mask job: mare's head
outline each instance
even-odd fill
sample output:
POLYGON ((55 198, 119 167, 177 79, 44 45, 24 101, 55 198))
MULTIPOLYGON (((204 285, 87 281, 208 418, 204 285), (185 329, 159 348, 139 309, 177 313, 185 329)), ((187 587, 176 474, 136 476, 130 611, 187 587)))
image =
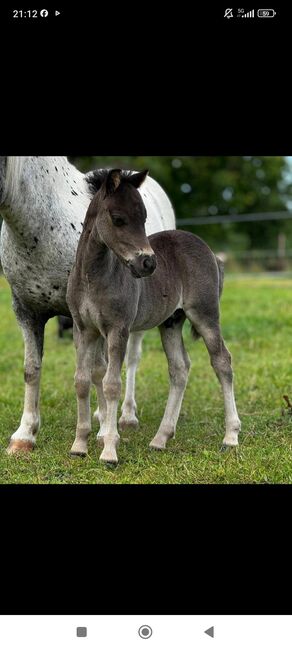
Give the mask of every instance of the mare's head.
POLYGON ((131 174, 117 169, 107 171, 99 192, 99 199, 97 203, 96 226, 99 238, 107 245, 130 270, 134 277, 139 278, 151 275, 156 267, 156 258, 147 238, 145 230, 145 225, 147 214, 144 204, 138 189, 146 178, 148 171, 131 174))

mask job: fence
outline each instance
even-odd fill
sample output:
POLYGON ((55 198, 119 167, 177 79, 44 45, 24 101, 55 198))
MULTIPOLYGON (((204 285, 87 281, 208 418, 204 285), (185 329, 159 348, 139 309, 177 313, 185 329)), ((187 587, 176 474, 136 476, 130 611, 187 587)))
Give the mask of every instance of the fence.
MULTIPOLYGON (((223 260, 227 271, 248 271, 252 272, 269 271, 277 272, 292 271, 292 249, 287 249, 287 242, 285 233, 279 233, 277 240, 277 248, 270 250, 256 249, 250 250, 221 252, 217 251, 218 256, 223 260)), ((247 214, 225 215, 207 216, 177 219, 177 227, 200 226, 206 226, 214 224, 237 223, 267 221, 292 220, 292 212, 284 211, 279 212, 272 212, 247 214)))
MULTIPOLYGON (((270 250, 250 250, 221 252, 219 249, 216 253, 223 259, 227 271, 246 271, 255 272, 263 270, 276 272, 292 271, 292 249, 287 249, 287 243, 285 233, 279 233, 277 243, 277 248, 270 250)), ((177 226, 186 228, 189 226, 202 225, 207 226, 213 224, 217 224, 279 220, 292 220, 292 212, 285 211, 274 212, 228 215, 207 216, 188 218, 181 218, 177 220, 177 226)), ((0 257, 0 273, 2 272, 0 257)), ((0 230, 1 228, 1 217, 0 219, 0 230)))

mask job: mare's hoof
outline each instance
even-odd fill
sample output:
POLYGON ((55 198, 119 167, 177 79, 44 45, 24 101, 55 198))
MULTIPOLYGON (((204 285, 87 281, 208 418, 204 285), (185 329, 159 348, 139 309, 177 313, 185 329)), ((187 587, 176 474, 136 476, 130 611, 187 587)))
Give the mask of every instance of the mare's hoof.
POLYGON ((70 457, 74 459, 75 458, 81 457, 84 458, 87 456, 87 453, 85 452, 70 451, 70 457))
POLYGON ((7 455, 26 454, 32 452, 34 449, 34 445, 31 441, 27 440, 11 440, 11 441, 7 449, 7 455))

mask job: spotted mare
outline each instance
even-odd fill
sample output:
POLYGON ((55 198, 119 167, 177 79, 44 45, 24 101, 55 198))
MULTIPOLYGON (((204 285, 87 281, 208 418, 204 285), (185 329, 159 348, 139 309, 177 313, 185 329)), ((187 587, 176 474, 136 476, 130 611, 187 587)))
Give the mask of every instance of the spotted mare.
MULTIPOLYGON (((100 186, 100 170, 83 175, 64 157, 44 157, 40 156, 18 157, 6 157, 0 156, 0 212, 3 219, 1 235, 1 261, 4 273, 11 287, 14 309, 24 337, 25 351, 24 371, 25 383, 24 409, 19 427, 12 436, 8 449, 9 454, 33 449, 40 424, 39 393, 45 324, 49 318, 58 315, 70 316, 66 300, 67 281, 75 256, 87 209, 93 196, 100 186)), ((149 233, 175 227, 174 211, 166 194, 155 180, 149 177, 143 186, 142 194, 148 213, 147 231, 149 233)), ((130 336, 128 350, 127 384, 120 425, 137 425, 135 397, 135 374, 140 355, 142 335, 138 332, 130 336)))

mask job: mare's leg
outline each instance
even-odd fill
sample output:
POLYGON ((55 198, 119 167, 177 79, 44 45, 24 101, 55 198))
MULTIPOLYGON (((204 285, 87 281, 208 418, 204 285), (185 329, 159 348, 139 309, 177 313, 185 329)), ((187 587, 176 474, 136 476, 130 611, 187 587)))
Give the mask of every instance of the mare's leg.
POLYGON ((189 357, 184 347, 182 336, 182 329, 185 319, 185 315, 182 311, 181 317, 178 321, 174 321, 169 327, 169 321, 160 326, 160 331, 163 347, 167 357, 168 363, 170 383, 170 389, 167 403, 164 415, 157 433, 150 444, 151 448, 160 449, 165 449, 167 441, 171 438, 175 436, 176 427, 187 382, 190 365, 189 357))
POLYGON ((200 317, 197 311, 191 309, 186 314, 196 330, 203 338, 210 356, 211 364, 218 378, 222 388, 225 408, 225 418, 226 430, 223 442, 224 446, 238 446, 238 437, 241 427, 241 423, 238 416, 234 395, 233 382, 233 373, 231 363, 231 356, 224 343, 221 333, 219 319, 213 320, 209 318, 200 317))
POLYGON ((127 370, 126 379, 126 386, 125 397, 122 406, 122 413, 119 421, 119 425, 122 429, 128 427, 137 428, 139 424, 136 414, 137 412, 137 407, 135 399, 135 380, 137 368, 141 356, 142 346, 142 340, 145 332, 134 332, 130 334, 127 350, 126 359, 126 366, 127 370))
POLYGON ((19 303, 19 301, 14 297, 13 305, 18 322, 21 328, 24 340, 25 349, 24 368, 25 391, 23 412, 19 428, 12 436, 7 450, 8 454, 31 451, 34 447, 36 442, 36 437, 40 427, 39 397, 40 387, 41 368, 43 352, 44 329, 47 320, 44 316, 35 314, 19 303))
POLYGON ((77 399, 77 407, 78 411, 77 420, 76 435, 75 440, 71 449, 71 456, 79 455, 83 456, 87 454, 88 437, 91 430, 90 391, 93 366, 94 366, 97 341, 97 335, 85 331, 79 332, 74 324, 73 334, 76 347, 77 360, 77 364, 75 376, 75 384, 77 399))
POLYGON ((121 370, 126 351, 128 336, 128 330, 124 328, 112 330, 108 335, 107 341, 108 345, 108 364, 106 373, 103 379, 103 391, 106 401, 106 419, 105 430, 103 438, 104 443, 104 447, 99 460, 107 462, 118 463, 116 448, 119 441, 119 436, 117 428, 117 413, 118 405, 121 393, 121 370))

